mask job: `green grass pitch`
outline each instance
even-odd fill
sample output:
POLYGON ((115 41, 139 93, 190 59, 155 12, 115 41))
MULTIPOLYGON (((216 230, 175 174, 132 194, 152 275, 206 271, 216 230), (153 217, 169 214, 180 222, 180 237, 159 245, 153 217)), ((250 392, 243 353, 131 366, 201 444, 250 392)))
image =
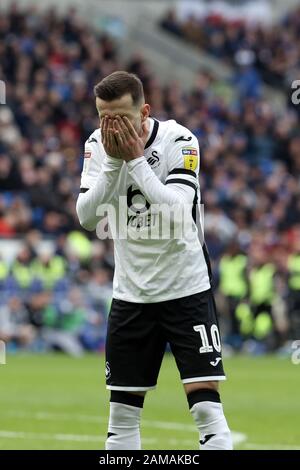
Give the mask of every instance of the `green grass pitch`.
MULTIPOLYGON (((103 449, 107 426, 109 393, 104 387, 104 357, 100 355, 87 355, 79 359, 58 355, 28 355, 8 356, 6 365, 0 365, 0 449, 103 449)), ((227 419, 234 434, 235 449, 300 449, 300 366, 293 365, 289 359, 281 359, 274 357, 255 358, 247 357, 235 357, 224 360, 228 380, 220 386, 227 419)), ((186 401, 173 358, 166 354, 161 371, 157 389, 148 393, 143 414, 142 431, 143 449, 197 449, 198 436, 189 413, 186 401)))

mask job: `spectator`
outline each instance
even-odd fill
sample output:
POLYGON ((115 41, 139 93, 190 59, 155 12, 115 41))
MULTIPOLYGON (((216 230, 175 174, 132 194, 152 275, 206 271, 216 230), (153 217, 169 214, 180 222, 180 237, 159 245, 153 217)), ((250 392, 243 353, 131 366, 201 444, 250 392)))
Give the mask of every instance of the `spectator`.
POLYGON ((0 339, 6 342, 14 342, 17 346, 28 347, 32 344, 35 338, 36 334, 35 328, 29 323, 29 317, 28 312, 18 297, 11 297, 6 305, 2 305, 0 308, 0 339))

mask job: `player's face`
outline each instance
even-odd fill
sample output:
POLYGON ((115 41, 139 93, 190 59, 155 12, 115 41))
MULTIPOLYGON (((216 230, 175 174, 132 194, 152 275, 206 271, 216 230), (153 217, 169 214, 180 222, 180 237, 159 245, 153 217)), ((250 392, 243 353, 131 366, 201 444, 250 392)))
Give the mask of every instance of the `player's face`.
POLYGON ((129 93, 120 98, 112 101, 105 101, 97 97, 96 100, 96 106, 99 114, 100 122, 103 117, 107 116, 113 119, 116 116, 126 117, 130 120, 138 134, 141 135, 142 131, 142 123, 146 120, 149 115, 150 111, 150 105, 143 103, 139 105, 134 105, 132 101, 132 97, 129 93))

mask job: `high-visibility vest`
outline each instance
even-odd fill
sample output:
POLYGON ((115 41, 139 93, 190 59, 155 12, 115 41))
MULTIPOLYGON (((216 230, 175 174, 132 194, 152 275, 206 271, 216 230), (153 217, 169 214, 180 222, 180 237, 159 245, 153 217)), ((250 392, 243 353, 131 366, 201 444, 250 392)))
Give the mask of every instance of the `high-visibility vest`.
POLYGON ((235 297, 239 299, 244 298, 247 294, 247 282, 245 274, 245 271, 247 263, 247 257, 241 253, 237 255, 233 256, 224 255, 220 262, 220 289, 222 293, 226 296, 230 296, 235 297))
POLYGON ((275 294, 274 287, 274 278, 275 268, 273 264, 268 263, 258 267, 256 267, 251 270, 249 278, 250 284, 250 299, 252 304, 257 305, 265 303, 271 304, 275 294))
POLYGON ((60 279, 64 277, 66 270, 66 263, 63 257, 59 256, 60 255, 56 255, 49 261, 48 265, 44 265, 38 258, 32 262, 32 271, 35 278, 40 279, 43 283, 45 288, 52 288, 55 283, 60 279))
POLYGON ((288 263, 289 277, 288 284, 291 290, 299 290, 300 292, 300 254, 296 254, 289 256, 288 263))
POLYGON ((0 281, 3 281, 8 277, 9 273, 9 269, 7 263, 3 262, 5 261, 0 261, 0 281))
POLYGON ((31 266, 30 264, 26 264, 20 263, 17 259, 13 264, 11 270, 11 272, 21 288, 25 288, 29 287, 33 279, 33 275, 32 271, 31 266))
POLYGON ((84 233, 77 231, 74 231, 70 232, 67 238, 68 243, 79 258, 80 260, 85 261, 90 259, 92 255, 92 243, 84 233))

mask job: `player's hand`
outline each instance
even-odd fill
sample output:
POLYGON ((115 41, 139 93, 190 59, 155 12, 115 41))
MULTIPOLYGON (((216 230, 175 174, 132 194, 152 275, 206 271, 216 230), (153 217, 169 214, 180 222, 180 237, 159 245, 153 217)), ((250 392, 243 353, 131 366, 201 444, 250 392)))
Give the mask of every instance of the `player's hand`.
POLYGON ((118 144, 118 148, 120 152, 120 156, 123 160, 128 161, 138 158, 144 155, 144 151, 145 143, 148 132, 147 128, 146 123, 142 123, 142 131, 141 136, 138 135, 134 127, 128 118, 124 117, 116 116, 113 122, 113 126, 114 134, 116 140, 118 144))
POLYGON ((103 146, 107 155, 114 158, 121 158, 120 152, 118 146, 118 144, 114 135, 113 124, 113 120, 108 117, 109 116, 104 116, 101 120, 100 126, 101 134, 101 138, 103 146))

